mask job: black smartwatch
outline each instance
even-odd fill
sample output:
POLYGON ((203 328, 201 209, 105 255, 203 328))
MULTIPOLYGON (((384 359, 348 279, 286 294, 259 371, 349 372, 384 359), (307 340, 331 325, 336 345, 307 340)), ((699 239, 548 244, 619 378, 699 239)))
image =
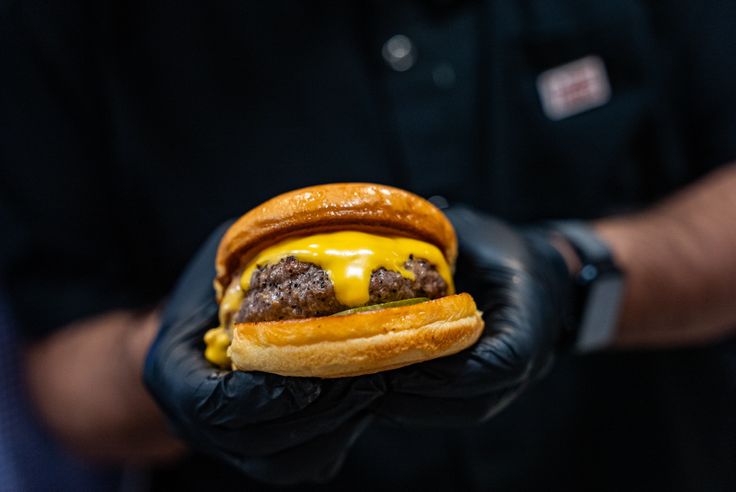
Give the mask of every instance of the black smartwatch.
POLYGON ((594 231, 591 227, 580 221, 557 221, 549 223, 551 230, 564 238, 572 246, 580 261, 580 268, 574 279, 576 291, 572 323, 575 328, 571 342, 574 350, 582 353, 598 350, 609 346, 614 337, 623 295, 624 275, 618 267, 608 246, 594 231))

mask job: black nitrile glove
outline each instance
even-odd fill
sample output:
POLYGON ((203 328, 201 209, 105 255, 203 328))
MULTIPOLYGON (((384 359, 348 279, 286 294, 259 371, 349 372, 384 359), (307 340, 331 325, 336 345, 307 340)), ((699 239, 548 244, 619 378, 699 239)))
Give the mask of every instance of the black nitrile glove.
POLYGON ((386 374, 389 391, 380 408, 380 414, 402 424, 439 426, 476 424, 492 416, 514 399, 549 366, 562 339, 571 302, 572 283, 564 260, 542 232, 520 231, 500 221, 465 207, 454 207, 444 211, 455 227, 459 242, 459 255, 455 277, 459 292, 466 291, 473 295, 480 309, 484 312, 485 330, 476 344, 460 353, 396 370, 386 374))
POLYGON ((163 312, 160 330, 148 354, 144 371, 144 382, 168 417, 175 431, 196 449, 218 457, 257 479, 272 483, 294 483, 304 481, 324 481, 336 473, 349 447, 372 418, 368 411, 384 393, 384 383, 379 375, 328 380, 289 377, 257 372, 225 371, 214 368, 203 356, 203 336, 206 330, 217 325, 217 309, 212 284, 217 246, 226 228, 225 224, 214 233, 196 255, 179 281, 163 312))

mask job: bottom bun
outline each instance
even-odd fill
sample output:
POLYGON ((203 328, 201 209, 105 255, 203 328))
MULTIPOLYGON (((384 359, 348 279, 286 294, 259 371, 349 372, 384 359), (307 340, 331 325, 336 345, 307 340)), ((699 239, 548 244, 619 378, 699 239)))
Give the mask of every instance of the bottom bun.
POLYGON ((245 371, 260 371, 289 376, 332 378, 375 373, 455 353, 475 343, 483 329, 484 323, 472 297, 464 293, 406 306, 383 309, 341 316, 331 316, 279 321, 235 324, 230 352, 233 368, 245 371))

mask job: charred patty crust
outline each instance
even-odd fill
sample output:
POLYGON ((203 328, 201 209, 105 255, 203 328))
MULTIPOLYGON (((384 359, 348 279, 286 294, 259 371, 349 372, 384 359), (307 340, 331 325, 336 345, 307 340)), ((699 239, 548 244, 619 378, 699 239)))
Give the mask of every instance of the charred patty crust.
MULTIPOLYGON (((324 316, 348 309, 337 300, 332 283, 327 273, 317 265, 299 261, 294 256, 289 256, 275 264, 257 268, 252 275, 249 289, 233 322, 256 322, 324 316)), ((412 257, 405 262, 404 266, 415 274, 415 280, 406 279, 398 273, 381 268, 372 272, 369 290, 370 299, 368 305, 420 297, 434 299, 447 295, 447 284, 433 265, 422 259, 416 259, 412 257)))

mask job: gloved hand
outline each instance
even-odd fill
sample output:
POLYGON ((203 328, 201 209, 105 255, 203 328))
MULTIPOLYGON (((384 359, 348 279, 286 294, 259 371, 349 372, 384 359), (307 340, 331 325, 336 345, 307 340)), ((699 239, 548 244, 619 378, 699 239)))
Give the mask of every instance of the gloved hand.
POLYGON ((409 425, 426 425, 439 426, 476 424, 489 418, 514 399, 550 365, 566 325, 571 299, 572 283, 564 259, 540 231, 519 231, 501 221, 464 207, 454 207, 444 211, 455 227, 459 241, 459 255, 455 277, 459 292, 467 291, 473 295, 480 309, 484 311, 485 329, 477 344, 457 354, 392 371, 385 375, 390 389, 378 412, 391 420, 409 425))
POLYGON ((204 359, 202 338, 206 330, 217 325, 217 310, 212 283, 217 246, 229 223, 215 231, 196 255, 179 281, 163 312, 160 330, 148 354, 144 370, 144 382, 168 417, 175 432, 197 449, 218 457, 257 479, 272 483, 289 483, 326 480, 336 473, 349 447, 372 418, 368 411, 383 394, 385 385, 380 375, 328 380, 286 377, 265 373, 218 370, 204 359))

